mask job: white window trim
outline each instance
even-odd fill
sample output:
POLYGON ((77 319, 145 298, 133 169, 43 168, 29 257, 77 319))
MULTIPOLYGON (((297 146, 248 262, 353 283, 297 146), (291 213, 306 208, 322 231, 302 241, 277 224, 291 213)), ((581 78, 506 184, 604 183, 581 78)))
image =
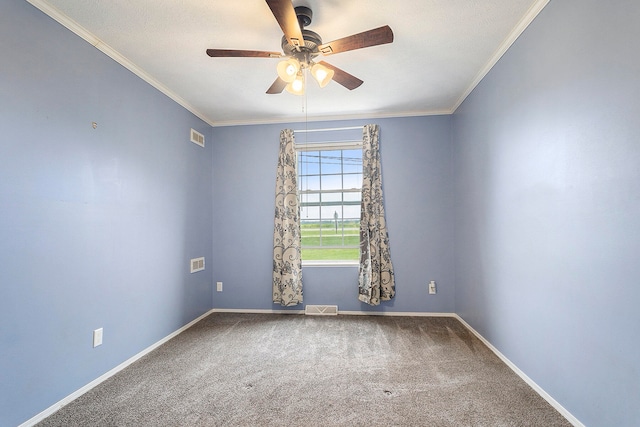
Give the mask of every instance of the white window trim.
POLYGON ((316 151, 320 150, 324 151, 335 150, 340 150, 357 149, 362 147, 362 141, 334 141, 330 142, 319 142, 299 143, 295 143, 294 147, 296 151, 316 151))
POLYGON ((306 260, 306 262, 303 258, 302 263, 302 267, 359 267, 359 260, 347 260, 342 261, 340 260, 306 260))
MULTIPOLYGON (((294 148, 296 152, 319 151, 359 149, 363 146, 362 140, 351 140, 347 141, 316 142, 304 143, 295 143, 294 148)), ((302 267, 359 267, 359 260, 306 260, 302 259, 302 267)), ((357 190, 349 189, 344 189, 343 192, 352 192, 357 190)))

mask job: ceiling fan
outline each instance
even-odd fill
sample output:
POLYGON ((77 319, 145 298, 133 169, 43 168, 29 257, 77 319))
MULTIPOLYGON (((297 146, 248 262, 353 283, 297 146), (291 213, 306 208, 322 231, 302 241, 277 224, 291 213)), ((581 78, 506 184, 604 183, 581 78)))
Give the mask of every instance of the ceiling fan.
POLYGON ((321 36, 314 32, 304 28, 312 22, 312 10, 305 6, 294 7, 291 0, 265 0, 284 33, 281 44, 284 53, 276 52, 249 50, 217 49, 207 49, 206 53, 211 57, 247 57, 270 58, 287 58, 279 63, 277 68, 278 76, 266 93, 271 94, 280 94, 285 88, 288 92, 300 95, 304 94, 304 71, 308 69, 322 88, 332 80, 350 90, 359 87, 364 81, 324 61, 315 62, 315 58, 320 55, 329 55, 393 42, 393 32, 389 26, 385 26, 349 36, 323 44, 321 36))

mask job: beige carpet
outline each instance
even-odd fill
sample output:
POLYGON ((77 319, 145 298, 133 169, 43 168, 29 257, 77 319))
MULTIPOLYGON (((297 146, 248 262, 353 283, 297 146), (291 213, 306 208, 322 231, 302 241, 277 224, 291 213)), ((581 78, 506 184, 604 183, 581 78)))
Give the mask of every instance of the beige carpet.
POLYGON ((38 425, 45 426, 546 426, 570 426, 569 422, 538 395, 459 322, 452 318, 276 315, 268 314, 213 314, 74 401, 38 425))

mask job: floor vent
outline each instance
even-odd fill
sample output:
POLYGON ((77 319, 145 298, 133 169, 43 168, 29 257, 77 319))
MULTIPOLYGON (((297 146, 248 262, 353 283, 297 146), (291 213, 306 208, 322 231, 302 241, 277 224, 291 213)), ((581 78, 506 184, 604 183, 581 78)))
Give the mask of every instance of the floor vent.
POLYGON ((305 305, 305 315, 338 315, 338 309, 337 305, 305 305))
POLYGON ((200 133, 193 129, 191 129, 191 136, 190 141, 202 147, 206 146, 205 145, 205 140, 204 135, 200 133))

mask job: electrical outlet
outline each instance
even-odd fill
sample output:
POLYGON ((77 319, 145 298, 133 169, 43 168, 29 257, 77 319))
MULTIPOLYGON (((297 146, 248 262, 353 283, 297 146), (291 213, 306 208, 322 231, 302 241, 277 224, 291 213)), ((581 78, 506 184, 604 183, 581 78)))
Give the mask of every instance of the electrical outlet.
POLYGON ((223 282, 218 282, 216 283, 217 287, 217 292, 222 292, 223 290, 223 282))
POLYGON ((431 280, 428 286, 429 295, 430 294, 436 294, 436 285, 435 281, 431 280))
POLYGON ((93 346, 94 348, 101 345, 103 340, 103 328, 100 328, 93 331, 93 346))

